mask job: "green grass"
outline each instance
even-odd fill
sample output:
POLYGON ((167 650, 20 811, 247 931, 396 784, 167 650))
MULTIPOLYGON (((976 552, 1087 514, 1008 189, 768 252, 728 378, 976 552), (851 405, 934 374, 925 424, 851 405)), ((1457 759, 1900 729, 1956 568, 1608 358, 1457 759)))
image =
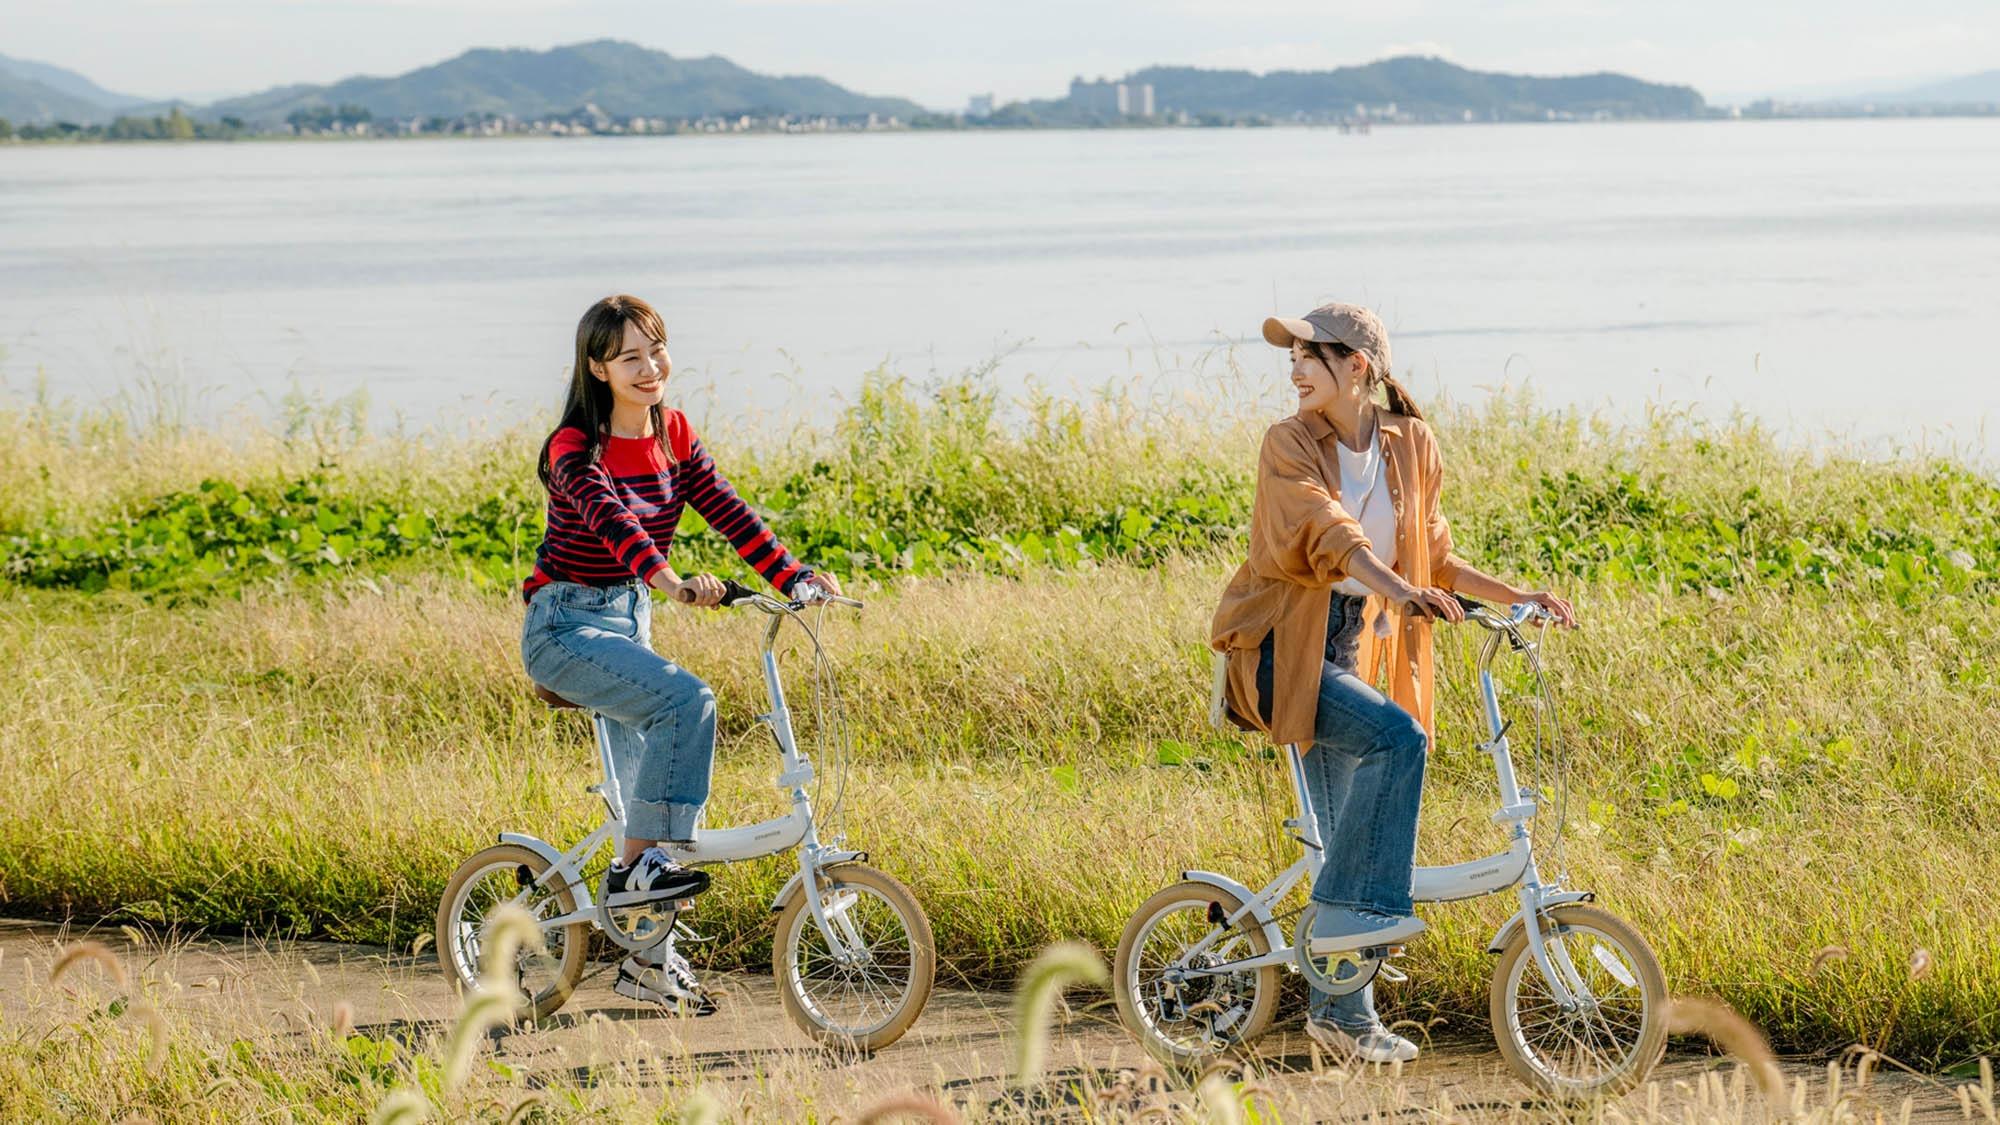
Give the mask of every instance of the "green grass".
MULTIPOLYGON (((394 442, 360 436, 358 419, 314 418, 300 408, 285 432, 225 443, 219 435, 41 408, 0 414, 11 448, 0 460, 0 574, 30 587, 207 593, 274 578, 377 571, 412 564, 506 587, 523 575, 541 535, 543 494, 530 469, 542 434, 516 430, 471 438, 394 442)), ((1448 504, 1463 552, 1526 575, 1608 580, 1679 592, 1814 588, 1874 591, 1909 607, 1937 594, 1990 596, 2000 585, 2000 485, 1948 460, 1868 461, 1783 455, 1752 425, 1712 426, 1674 416, 1626 430, 1500 398, 1479 411, 1447 410, 1443 422, 1450 465, 1448 504)), ((1041 398, 1010 406, 976 377, 921 387, 876 375, 832 426, 745 448, 721 438, 723 464, 798 553, 846 572, 882 577, 1019 572, 1115 561, 1143 565, 1237 544, 1248 519, 1256 443, 1267 416, 1241 406, 1203 415, 1143 409, 1124 397, 1081 403, 1041 398)), ((689 511, 680 556, 690 565, 731 566, 730 550, 689 511)))
MULTIPOLYGON (((1441 413, 1449 507, 1463 552, 1497 573, 1540 576, 1575 596, 1587 627, 1548 646, 1565 718, 1572 798, 1564 847, 1572 877, 1651 936, 1676 990, 1720 995, 1795 1050, 1866 1042, 1913 1062, 1942 1065, 2000 1046, 2000 910, 1983 884, 2000 837, 2000 774, 1990 750, 2000 695, 2000 488, 1957 464, 1787 452, 1754 428, 1664 417, 1626 428, 1505 400, 1441 413), (1914 981, 1907 965, 1921 947, 1933 968, 1914 981), (1849 954, 1812 969, 1830 944, 1849 954)), ((0 418, 0 521, 13 581, 0 587, 0 663, 16 670, 0 729, 0 904, 13 913, 104 915, 403 944, 426 929, 451 867, 503 827, 569 840, 595 815, 587 727, 529 700, 517 653, 519 561, 532 520, 531 434, 505 433, 426 446, 321 431, 236 438, 35 411, 0 418), (332 511, 360 547, 331 558, 293 537, 332 511), (501 512, 486 532, 459 534, 481 510, 501 512), (314 481, 314 505, 283 498, 300 480, 314 481)), ((765 446, 716 437, 722 462, 804 555, 849 569, 872 603, 864 623, 833 626, 856 743, 848 839, 913 886, 933 918, 948 976, 999 982, 1051 940, 1076 936, 1109 952, 1128 911, 1185 865, 1256 879, 1290 860, 1276 826, 1288 800, 1284 771, 1257 746, 1204 728, 1206 620, 1238 549, 1258 426, 1250 409, 1201 420, 1108 402, 1004 408, 974 382, 920 390, 883 381, 835 426, 765 446)), ((776 812, 768 739, 748 719, 760 697, 747 619, 661 609, 655 643, 715 683, 725 714, 713 820, 735 822, 776 812)), ((1445 634, 1441 741, 1433 755, 1419 859, 1446 863, 1498 848, 1461 636, 1445 634)), ((1398 1014, 1483 1028, 1487 938, 1507 910, 1497 899, 1426 910, 1434 931, 1412 951, 1413 980, 1384 996, 1398 1014)), ((768 954, 767 901, 786 872, 775 860, 728 871, 700 909, 723 962, 755 964, 768 954)), ((696 560, 727 561, 711 534, 683 544, 696 560)))

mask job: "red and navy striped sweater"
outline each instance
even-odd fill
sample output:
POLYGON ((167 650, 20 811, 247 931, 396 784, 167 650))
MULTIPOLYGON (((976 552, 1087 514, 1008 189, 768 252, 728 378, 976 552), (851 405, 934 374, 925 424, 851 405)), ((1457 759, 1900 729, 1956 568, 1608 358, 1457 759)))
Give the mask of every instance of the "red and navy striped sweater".
POLYGON ((549 448, 551 467, 546 534, 523 592, 525 598, 553 580, 605 587, 637 578, 649 581, 662 569, 684 506, 691 505, 770 584, 784 593, 810 572, 794 559, 719 472, 682 412, 663 410, 673 463, 669 464, 655 438, 605 437, 600 459, 592 464, 584 431, 568 426, 556 431, 549 448))

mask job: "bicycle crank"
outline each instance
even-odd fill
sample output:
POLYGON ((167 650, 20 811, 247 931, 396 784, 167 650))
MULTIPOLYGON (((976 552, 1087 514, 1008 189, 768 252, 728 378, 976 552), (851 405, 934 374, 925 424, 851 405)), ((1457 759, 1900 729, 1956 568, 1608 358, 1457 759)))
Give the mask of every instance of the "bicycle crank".
POLYGON ((1375 946, 1317 956, 1310 951, 1313 909, 1309 907, 1300 913, 1293 937, 1293 947, 1297 966, 1313 990, 1332 996, 1345 996, 1364 989, 1377 978, 1394 983, 1407 980, 1407 975, 1388 963, 1391 958, 1402 955, 1405 947, 1400 944, 1375 946))
POLYGON ((674 934, 681 909, 691 905, 691 899, 615 908, 600 900, 597 907, 599 927, 613 943, 630 952, 639 953, 650 951, 669 939, 674 934))

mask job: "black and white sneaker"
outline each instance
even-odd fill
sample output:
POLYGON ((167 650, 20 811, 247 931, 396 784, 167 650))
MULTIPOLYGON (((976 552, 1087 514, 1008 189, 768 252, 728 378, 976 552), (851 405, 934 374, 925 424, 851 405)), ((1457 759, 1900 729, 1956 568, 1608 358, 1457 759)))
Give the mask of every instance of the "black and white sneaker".
POLYGON ((1306 1026, 1309 1037, 1333 1053, 1336 1058, 1356 1059, 1370 1063, 1382 1064, 1414 1061, 1420 1050, 1413 1042, 1391 1032, 1377 1020, 1365 1029, 1353 1030, 1343 1028, 1328 1019, 1309 1017, 1306 1026))
POLYGON ((605 904, 611 908, 631 907, 666 901, 692 898, 709 888, 711 878, 707 872, 679 864, 658 846, 646 848, 632 864, 622 867, 614 863, 605 876, 605 904))
POLYGON ((669 947, 662 954, 659 964, 647 963, 638 955, 628 956, 620 965, 614 991, 619 995, 655 1004, 684 1016, 705 1016, 719 1010, 715 1000, 702 988, 685 958, 669 947))

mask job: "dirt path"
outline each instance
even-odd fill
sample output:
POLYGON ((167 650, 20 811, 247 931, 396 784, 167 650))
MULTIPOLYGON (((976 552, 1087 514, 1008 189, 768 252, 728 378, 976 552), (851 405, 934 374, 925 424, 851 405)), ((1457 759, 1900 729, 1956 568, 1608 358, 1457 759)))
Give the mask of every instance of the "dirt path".
MULTIPOLYGON (((769 975, 710 973, 709 984, 723 995, 722 1012, 702 1019, 678 1020, 614 994, 609 971, 589 979, 563 1011, 541 1029, 508 1033, 496 1045, 497 1059, 543 1074, 565 1073, 574 1080, 659 1084, 701 1075, 719 1084, 783 1085, 799 1103, 819 1106, 823 1117, 907 1089, 966 1105, 994 1107, 1019 1098, 1006 1081, 1013 1039, 1007 994, 940 988, 916 1026, 903 1040, 868 1060, 843 1059, 815 1049, 785 1018, 769 975)), ((450 1024, 459 1003, 431 956, 387 956, 378 948, 311 942, 266 944, 224 939, 136 945, 116 927, 92 933, 37 923, 0 921, 0 996, 22 997, 44 984, 59 941, 96 937, 124 959, 131 974, 162 982, 162 1005, 178 1018, 281 1035, 333 1023, 337 1004, 348 1003, 358 1032, 418 1041, 450 1024)), ((1549 1116, 1505 1070, 1489 1039, 1437 1043, 1398 1077, 1379 1067, 1344 1070, 1319 1062, 1294 1018, 1260 1042, 1261 1081, 1288 1103, 1309 1106, 1313 1117, 1432 1117, 1447 1099, 1458 1115, 1492 1119, 1549 1116)), ((1048 1074, 1086 1090, 1112 1088, 1145 1066, 1143 1055, 1110 1015, 1108 1003, 1059 1016, 1048 1049, 1048 1074)), ((1956 1097, 1941 1085, 1892 1072, 1880 1075, 1858 1108, 1895 1119, 1905 1096, 1915 1101, 1915 1120, 1961 1120, 1956 1097)), ((1656 1072, 1659 1110, 1688 1106, 1707 1072, 1734 1068, 1707 1055, 1676 1053, 1656 1072)), ((1814 1104, 1825 1104, 1824 1062, 1787 1061, 1787 1078, 1807 1078, 1814 1104)), ((1627 1112, 1644 1113, 1648 1097, 1643 1091, 1628 1098, 1627 1112)))

